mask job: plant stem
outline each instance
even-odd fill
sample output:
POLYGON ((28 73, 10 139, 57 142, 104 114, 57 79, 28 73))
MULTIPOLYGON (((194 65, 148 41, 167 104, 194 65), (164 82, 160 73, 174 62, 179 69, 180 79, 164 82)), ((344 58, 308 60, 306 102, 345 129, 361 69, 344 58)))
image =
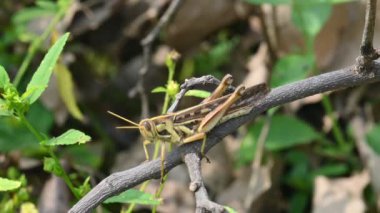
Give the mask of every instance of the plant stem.
MULTIPOLYGON (((153 157, 153 159, 157 158, 159 153, 158 150, 159 152, 160 143, 155 143, 155 147, 153 157)), ((130 204, 128 208, 125 212, 126 213, 132 213, 133 210, 136 205, 137 204, 133 203, 131 204, 130 204)), ((142 185, 141 185, 139 189, 140 191, 144 191, 149 183, 150 183, 150 180, 145 181, 142 185)))
POLYGON ((31 44, 28 49, 27 54, 24 59, 14 80, 13 83, 15 87, 19 87, 18 86, 20 82, 31 62, 35 54, 41 45, 47 38, 61 19, 65 13, 67 7, 62 7, 56 14, 53 18, 53 19, 42 34, 42 35, 33 40, 31 44))
MULTIPOLYGON (((60 163, 59 160, 51 148, 43 145, 41 145, 43 149, 46 149, 49 154, 54 160, 59 167, 62 172, 62 177, 65 182, 74 195, 78 200, 82 197, 80 195, 75 189, 75 188, 68 175, 60 163)), ((35 129, 31 123, 27 120, 23 114, 19 115, 21 121, 27 128, 36 138, 40 143, 41 144, 44 140, 45 142, 46 137, 43 136, 39 131, 35 129)))
POLYGON ((324 95, 323 94, 322 103, 324 108, 327 114, 330 118, 332 121, 332 125, 333 123, 332 129, 334 137, 338 144, 342 149, 345 144, 345 140, 342 132, 333 113, 333 108, 330 100, 328 96, 324 95))

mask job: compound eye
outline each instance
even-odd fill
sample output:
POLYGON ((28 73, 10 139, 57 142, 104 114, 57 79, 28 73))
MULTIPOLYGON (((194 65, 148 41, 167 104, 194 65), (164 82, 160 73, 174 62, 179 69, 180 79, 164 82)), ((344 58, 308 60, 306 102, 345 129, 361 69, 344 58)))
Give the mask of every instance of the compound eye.
POLYGON ((151 124, 150 126, 149 122, 146 121, 142 124, 145 129, 150 132, 151 130, 151 124))

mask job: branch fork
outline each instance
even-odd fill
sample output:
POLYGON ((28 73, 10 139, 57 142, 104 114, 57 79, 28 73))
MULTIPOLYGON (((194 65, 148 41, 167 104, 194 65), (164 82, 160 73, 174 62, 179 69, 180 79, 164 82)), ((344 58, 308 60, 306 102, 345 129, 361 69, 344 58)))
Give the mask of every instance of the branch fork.
POLYGON ((361 55, 356 59, 356 71, 360 73, 364 73, 364 72, 368 73, 368 70, 371 70, 371 66, 373 65, 373 61, 379 58, 380 56, 380 50, 378 49, 374 49, 373 44, 374 31, 375 27, 376 15, 376 9, 377 0, 367 0, 365 20, 365 25, 364 27, 362 40, 360 48, 361 55))
MULTIPOLYGON (((355 65, 302 80, 273 89, 268 95, 259 101, 249 114, 232 119, 216 127, 208 134, 207 141, 205 148, 205 153, 215 145, 220 142, 222 138, 236 130, 240 126, 252 120, 261 113, 273 107, 316 94, 380 81, 380 62, 375 61, 380 55, 380 51, 373 48, 372 44, 376 11, 376 0, 368 0, 365 29, 363 35, 363 39, 361 49, 361 53, 355 65)), ((70 209, 70 213, 83 212, 89 212, 108 198, 121 192, 131 188, 147 180, 160 177, 161 167, 161 159, 155 159, 125 171, 114 173, 104 179, 70 209)), ((200 156, 201 143, 190 143, 178 147, 168 154, 165 161, 164 168, 165 173, 180 164, 184 163, 187 165, 191 182, 188 188, 195 193, 196 205, 196 212, 202 212, 206 211, 217 212, 221 212, 225 211, 223 206, 211 201, 208 196, 201 174, 201 163, 202 156, 200 156)), ((188 90, 194 87, 216 85, 220 82, 211 76, 203 76, 205 77, 189 79, 181 86, 181 90, 173 104, 169 109, 172 113, 177 109, 179 102, 188 90)))

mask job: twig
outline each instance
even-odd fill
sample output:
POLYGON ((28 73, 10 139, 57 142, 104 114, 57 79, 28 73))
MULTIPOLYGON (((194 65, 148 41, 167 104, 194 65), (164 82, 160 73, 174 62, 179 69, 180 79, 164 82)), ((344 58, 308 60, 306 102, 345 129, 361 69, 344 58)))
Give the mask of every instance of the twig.
POLYGON ((274 28, 275 28, 274 24, 272 24, 276 21, 274 21, 276 11, 273 9, 275 8, 274 6, 270 7, 272 8, 271 15, 272 13, 272 19, 271 21, 273 22, 270 26, 268 23, 267 16, 265 16, 265 12, 263 10, 263 6, 260 6, 258 10, 258 14, 260 21, 263 33, 264 39, 265 39, 268 46, 269 54, 271 62, 272 65, 278 58, 276 51, 277 47, 277 36, 274 28), (270 34, 270 30, 269 27, 272 27, 273 35, 270 34))
POLYGON ((374 31, 375 27, 376 13, 376 6, 377 0, 367 0, 366 10, 365 23, 360 51, 361 51, 361 56, 359 56, 357 60, 359 71, 363 71, 366 67, 370 66, 372 61, 377 59, 380 56, 379 51, 374 49, 373 44, 374 31))
POLYGON ((180 4, 182 0, 173 0, 170 4, 168 8, 162 16, 157 24, 144 39, 141 40, 141 44, 143 47, 143 63, 138 73, 139 75, 139 79, 137 83, 135 88, 130 91, 129 96, 134 96, 134 94, 138 93, 140 97, 141 101, 142 108, 141 113, 141 117, 146 118, 149 114, 149 108, 148 110, 149 102, 147 96, 145 92, 144 83, 144 76, 148 71, 150 67, 152 44, 158 35, 162 27, 166 25, 180 4))
POLYGON ((200 153, 195 151, 193 152, 188 153, 184 156, 183 160, 188 168, 190 178, 191 182, 189 186, 190 191, 194 192, 195 194, 196 206, 196 212, 198 213, 211 211, 209 212, 222 212, 224 211, 224 207, 210 200, 201 175, 201 156, 197 153, 200 153))
POLYGON ((158 35, 162 27, 166 25, 172 16, 179 6, 182 0, 172 0, 168 8, 162 16, 157 24, 153 29, 141 42, 141 43, 144 47, 146 46, 150 46, 154 40, 158 35))
MULTIPOLYGON (((266 97, 258 101, 256 105, 249 114, 232 119, 214 128, 208 135, 207 143, 205 149, 205 153, 220 141, 224 137, 234 131, 240 126, 247 122, 252 120, 261 113, 273 107, 277 106, 299 99, 316 94, 339 89, 380 81, 380 62, 374 61, 370 69, 371 75, 367 74, 360 74, 355 71, 355 66, 351 66, 340 70, 327 73, 305 79, 273 89, 266 97)), ((145 163, 128 170, 112 174, 103 180, 78 202, 72 208, 69 212, 89 212, 108 198, 137 185, 149 179, 156 179, 160 178, 161 164, 161 160, 158 159, 145 163)), ((183 163, 182 157, 189 153, 200 152, 201 145, 198 141, 180 146, 175 149, 170 153, 166 157, 164 169, 166 173, 174 167, 183 163)))
POLYGON ((247 210, 251 207, 252 203, 262 191, 254 190, 258 187, 257 186, 259 179, 259 175, 261 174, 259 171, 261 165, 262 157, 263 155, 265 142, 269 133, 272 116, 268 113, 267 113, 265 122, 261 131, 259 137, 257 141, 255 157, 252 165, 252 169, 251 176, 248 187, 248 193, 244 201, 244 208, 247 210))
MULTIPOLYGON (((168 112, 172 112, 176 111, 177 108, 181 99, 185 96, 186 92, 194 88, 207 90, 211 87, 213 90, 218 84, 219 86, 220 81, 213 76, 209 75, 205 76, 204 76, 197 78, 186 79, 186 81, 181 85, 181 89, 180 92, 176 95, 176 99, 173 102, 168 111, 168 112)), ((235 88, 231 86, 227 89, 227 92, 232 92, 235 88)))
MULTIPOLYGON (((188 169, 191 182, 189 187, 190 191, 194 192, 195 196, 196 204, 196 212, 203 212, 207 211, 216 212, 224 212, 224 207, 210 200, 201 175, 201 157, 195 152, 191 152, 184 155, 183 159, 188 169)), ((181 100, 189 89, 198 88, 209 86, 215 87, 219 85, 220 81, 214 77, 210 75, 202 77, 187 79, 181 86, 181 91, 177 95, 175 100, 170 108, 167 112, 175 112, 181 100)), ((234 87, 230 87, 228 92, 232 92, 234 87)))

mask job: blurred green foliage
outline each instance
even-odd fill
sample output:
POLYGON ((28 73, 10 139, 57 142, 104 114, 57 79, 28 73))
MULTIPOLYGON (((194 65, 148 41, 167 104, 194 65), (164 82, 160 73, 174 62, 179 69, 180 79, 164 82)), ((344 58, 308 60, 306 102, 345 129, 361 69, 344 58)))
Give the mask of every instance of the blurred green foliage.
POLYGON ((155 197, 154 195, 137 190, 133 189, 130 189, 115 196, 111 197, 104 201, 104 203, 132 203, 144 205, 159 205, 161 202, 161 200, 156 198, 155 197))
MULTIPOLYGON (((336 161, 337 156, 349 159, 348 162, 355 162, 355 155, 352 154, 352 143, 344 139, 341 127, 337 123, 332 106, 327 95, 323 100, 323 106, 327 114, 333 122, 333 135, 339 144, 336 144, 328 140, 326 136, 316 132, 309 124, 295 117, 281 115, 269 114, 270 120, 270 129, 265 141, 265 150, 280 154, 281 155, 286 155, 284 164, 290 167, 283 178, 284 182, 294 190, 289 197, 290 205, 289 212, 305 212, 311 197, 314 177, 317 175, 336 176, 346 174, 350 172, 350 166, 336 161), (312 168, 310 161, 310 157, 304 152, 296 151, 297 146, 310 143, 315 142, 314 148, 317 154, 330 157, 330 159, 326 159, 324 163, 317 168, 312 168)), ((277 60, 272 71, 271 86, 276 87, 303 79, 315 72, 316 66, 314 46, 314 42, 316 37, 330 16, 333 4, 348 2, 347 0, 311 0, 307 1, 301 0, 245 0, 253 4, 289 5, 291 9, 292 22, 302 34, 305 42, 305 48, 297 51, 286 55, 277 60)), ((258 138, 264 126, 264 120, 260 120, 250 127, 247 135, 244 139, 240 149, 236 164, 239 165, 249 164, 255 157, 251 154, 257 152, 256 147, 258 138)))
MULTIPOLYGON (((44 164, 44 170, 63 178, 75 196, 79 199, 89 188, 89 180, 85 181, 82 185, 75 187, 65 170, 63 168, 54 152, 54 146, 61 145, 69 145, 88 142, 92 138, 77 130, 70 130, 62 135, 55 138, 49 139, 48 133, 53 121, 52 115, 36 102, 45 90, 50 80, 50 77, 66 42, 70 34, 67 33, 59 38, 46 54, 27 85, 25 91, 21 94, 17 88, 17 84, 23 76, 24 72, 19 72, 15 79, 15 83, 11 83, 9 76, 5 69, 0 65, 0 121, 3 125, 0 126, 1 135, 0 140, 2 151, 8 152, 14 150, 20 150, 27 149, 30 153, 31 149, 42 150, 51 157, 45 157, 44 164)), ((5 194, 1 197, 0 209, 5 212, 12 212, 19 207, 31 209, 30 205, 26 205, 26 201, 29 201, 27 194, 26 188, 21 186, 17 193, 5 194), (13 199, 8 198, 13 195, 13 199)), ((11 187, 13 182, 5 178, 0 178, 0 185, 11 187)), ((25 187, 26 182, 25 176, 20 176, 25 187)), ((31 51, 26 58, 34 56, 31 51)), ((29 62, 24 67, 25 71, 29 62)), ((48 7, 48 4, 41 4, 48 7)))

